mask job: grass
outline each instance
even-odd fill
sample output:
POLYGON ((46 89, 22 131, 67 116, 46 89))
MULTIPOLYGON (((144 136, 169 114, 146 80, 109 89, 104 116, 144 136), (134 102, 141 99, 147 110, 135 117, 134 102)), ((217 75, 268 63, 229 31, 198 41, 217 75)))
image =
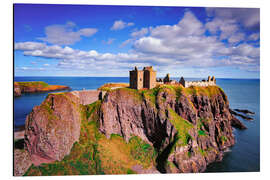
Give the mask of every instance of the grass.
POLYGON ((188 131, 192 128, 194 128, 194 126, 188 121, 184 119, 180 116, 174 111, 170 108, 169 109, 169 113, 170 121, 176 129, 178 133, 177 132, 177 136, 178 142, 177 140, 176 145, 181 145, 179 146, 187 145, 188 141, 191 137, 188 131))
POLYGON ((15 82, 17 83, 21 86, 23 86, 27 87, 28 86, 32 86, 37 87, 38 86, 45 87, 50 86, 48 84, 42 81, 34 81, 30 82, 15 82))
POLYGON ((222 143, 224 143, 228 140, 226 136, 220 136, 220 139, 222 143))
POLYGON ((206 95, 210 97, 211 97, 218 94, 222 91, 218 86, 208 86, 204 87, 194 86, 190 86, 192 87, 184 88, 184 92, 188 95, 206 95))
POLYGON ((68 88, 67 86, 57 85, 49 85, 46 83, 42 81, 33 81, 31 82, 14 82, 14 86, 19 86, 23 93, 24 92, 33 92, 37 91, 38 92, 51 91, 64 89, 68 88))
POLYGON ((109 91, 113 89, 114 88, 122 88, 129 87, 129 83, 107 83, 98 88, 98 90, 107 91, 109 91))
POLYGON ((140 93, 142 94, 143 98, 147 99, 154 104, 156 104, 156 98, 158 94, 159 90, 159 88, 157 87, 149 90, 141 90, 140 93))
POLYGON ((205 136, 206 135, 205 131, 201 130, 198 130, 198 135, 201 136, 205 136))
POLYGON ((203 130, 204 128, 205 123, 206 123, 210 120, 203 118, 199 118, 197 122, 198 135, 201 136, 205 136, 208 134, 203 130))

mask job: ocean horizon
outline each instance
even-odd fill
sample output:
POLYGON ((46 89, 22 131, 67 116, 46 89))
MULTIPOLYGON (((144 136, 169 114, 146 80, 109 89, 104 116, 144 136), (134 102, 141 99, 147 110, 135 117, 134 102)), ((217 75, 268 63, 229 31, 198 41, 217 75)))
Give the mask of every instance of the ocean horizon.
MULTIPOLYGON (((12 76, 15 78, 13 79, 18 78, 36 78, 34 77, 39 78, 52 78, 63 77, 70 78, 75 77, 79 77, 86 78, 84 77, 97 78, 130 78, 127 76, 12 76)), ((242 79, 251 80, 255 79, 253 80, 258 80, 261 78, 240 78, 224 77, 216 77, 216 79, 237 79, 241 80, 242 79)), ((196 79, 200 80, 208 77, 183 77, 186 79, 196 79)), ((182 77, 175 77, 171 76, 170 78, 177 79, 177 78, 179 79, 182 77)), ((157 76, 157 78, 163 78, 166 76, 157 76)))

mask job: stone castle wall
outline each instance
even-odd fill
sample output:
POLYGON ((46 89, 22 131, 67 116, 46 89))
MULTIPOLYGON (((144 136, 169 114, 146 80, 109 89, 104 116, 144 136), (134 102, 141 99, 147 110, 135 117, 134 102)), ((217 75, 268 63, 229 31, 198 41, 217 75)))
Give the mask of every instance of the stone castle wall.
POLYGON ((140 70, 136 71, 130 71, 130 88, 135 89, 142 89, 144 84, 143 83, 144 74, 143 71, 139 71, 140 70))
POLYGON ((206 82, 202 81, 186 81, 184 87, 197 86, 205 87, 208 86, 214 86, 217 84, 215 82, 211 81, 210 82, 204 81, 206 82))
POLYGON ((102 100, 106 92, 105 91, 95 90, 83 90, 81 91, 72 91, 71 93, 79 98, 80 102, 80 104, 87 105, 87 104, 91 104, 96 101, 98 100, 102 100))
POLYGON ((146 88, 150 89, 155 87, 156 85, 156 72, 154 71, 145 70, 144 73, 144 88, 146 88))

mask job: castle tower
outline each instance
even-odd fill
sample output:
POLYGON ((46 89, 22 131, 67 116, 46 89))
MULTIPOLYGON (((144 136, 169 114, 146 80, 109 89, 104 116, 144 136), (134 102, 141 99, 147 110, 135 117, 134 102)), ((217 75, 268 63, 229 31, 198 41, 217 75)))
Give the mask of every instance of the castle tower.
POLYGON ((156 85, 156 71, 154 71, 152 66, 148 66, 150 67, 144 67, 143 72, 143 87, 149 89, 154 88, 156 85))
POLYGON ((164 83, 169 83, 170 82, 170 78, 169 74, 170 73, 166 74, 165 78, 163 80, 164 83))
POLYGON ((143 81, 144 83, 144 71, 140 70, 139 71, 135 65, 135 69, 131 71, 130 72, 130 88, 135 89, 142 89, 144 84, 143 81))
POLYGON ((186 87, 186 83, 183 77, 181 77, 179 83, 183 85, 185 87, 186 87))
POLYGON ((216 81, 215 76, 212 76, 211 81, 215 83, 216 85, 216 81))
POLYGON ((207 81, 210 82, 211 81, 211 77, 209 75, 207 81))

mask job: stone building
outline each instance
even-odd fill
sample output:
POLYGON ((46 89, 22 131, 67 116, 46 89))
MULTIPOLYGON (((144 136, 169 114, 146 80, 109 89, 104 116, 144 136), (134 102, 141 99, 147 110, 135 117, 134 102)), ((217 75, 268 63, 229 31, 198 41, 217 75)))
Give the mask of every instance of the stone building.
POLYGON ((135 89, 140 89, 145 88, 150 89, 155 87, 156 85, 156 71, 154 71, 152 66, 148 66, 150 67, 144 67, 143 70, 138 70, 136 66, 135 69, 131 71, 130 72, 130 88, 135 89))
POLYGON ((210 86, 215 86, 216 84, 216 80, 214 76, 211 78, 209 75, 207 81, 203 80, 204 81, 186 81, 182 76, 180 79, 179 83, 183 85, 184 87, 197 86, 203 86, 201 87, 210 86))

